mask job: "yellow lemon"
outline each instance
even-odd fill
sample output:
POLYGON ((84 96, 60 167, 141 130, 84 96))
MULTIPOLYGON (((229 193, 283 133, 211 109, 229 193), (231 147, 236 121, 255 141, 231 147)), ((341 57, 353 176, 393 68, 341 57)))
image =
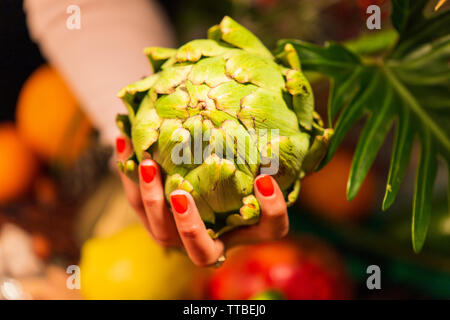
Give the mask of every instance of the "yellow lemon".
POLYGON ((81 270, 81 291, 84 298, 89 299, 178 299, 189 298, 189 293, 195 274, 195 267, 183 253, 174 250, 168 251, 155 243, 141 225, 133 225, 126 228, 111 237, 90 239, 83 246, 80 266, 81 270))

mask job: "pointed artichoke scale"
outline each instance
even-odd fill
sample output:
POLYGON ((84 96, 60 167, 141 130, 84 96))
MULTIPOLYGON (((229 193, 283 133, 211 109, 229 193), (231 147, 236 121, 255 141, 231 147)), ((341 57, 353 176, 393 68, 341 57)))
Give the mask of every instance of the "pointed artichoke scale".
POLYGON ((292 191, 289 192, 287 196, 287 200, 286 202, 288 207, 293 205, 296 201, 298 197, 300 190, 301 183, 299 177, 294 184, 294 188, 293 186, 292 191))
POLYGON ((140 93, 148 91, 155 83, 158 80, 159 76, 158 74, 153 74, 133 83, 128 85, 119 91, 118 96, 120 98, 124 98, 126 94, 132 95, 132 96, 138 93, 140 93))
POLYGON ((160 94, 169 94, 174 92, 176 88, 181 84, 185 82, 188 76, 191 71, 192 65, 176 65, 169 68, 165 69, 158 73, 158 78, 152 87, 155 93, 160 94))
POLYGON ((216 237, 217 237, 226 232, 237 227, 242 226, 246 226, 254 224, 258 222, 260 218, 260 207, 258 201, 254 195, 250 195, 243 198, 242 201, 243 204, 239 211, 239 213, 235 213, 230 215, 226 218, 226 225, 216 233, 216 237))
POLYGON ((213 57, 205 58, 198 62, 193 66, 188 78, 193 84, 199 85, 204 83, 211 87, 215 87, 223 83, 231 81, 231 80, 225 73, 225 61, 223 57, 217 56, 219 57, 213 57))
POLYGON ((284 49, 280 53, 276 54, 276 59, 280 62, 285 66, 296 70, 301 71, 301 66, 300 59, 297 52, 293 46, 292 44, 288 43, 282 48, 284 49))
POLYGON ((273 60, 273 56, 270 52, 255 35, 238 23, 231 18, 226 15, 222 20, 220 24, 209 29, 208 34, 209 38, 217 41, 221 40, 236 47, 240 48, 248 52, 254 53, 273 60))
POLYGON ((124 114, 117 114, 116 119, 116 124, 120 131, 123 135, 129 138, 131 137, 131 124, 128 115, 124 114))
POLYGON ((138 165, 136 161, 137 161, 134 154, 131 157, 124 161, 118 161, 117 164, 119 170, 126 175, 129 179, 133 181, 137 184, 139 184, 138 169, 138 165))
POLYGON ((290 137, 282 136, 276 136, 272 137, 265 147, 260 141, 260 149, 265 158, 272 160, 269 162, 264 160, 264 165, 261 169, 261 173, 272 174, 283 191, 287 191, 298 178, 302 167, 302 163, 309 146, 309 135, 305 133, 299 133, 290 137), (278 164, 278 167, 273 167, 274 164, 278 164))
POLYGON ((149 149, 152 144, 158 139, 158 130, 161 124, 162 120, 159 116, 153 104, 152 98, 147 94, 141 103, 137 112, 135 120, 132 125, 131 130, 131 136, 134 150, 135 150, 137 158, 139 162, 143 159, 144 155, 143 153, 149 149))
POLYGON ((293 108, 297 116, 299 124, 307 130, 311 130, 313 125, 314 98, 311 86, 309 82, 301 71, 301 63, 297 52, 290 42, 283 47, 283 49, 280 53, 276 54, 276 60, 289 69, 281 70, 285 76, 286 82, 286 89, 292 96, 292 100, 293 108))
POLYGON ((293 107, 298 119, 299 124, 307 130, 311 130, 313 125, 314 103, 314 98, 311 86, 306 78, 303 73, 299 71, 294 69, 290 69, 285 72, 286 82, 286 90, 292 95, 292 99, 293 107))
POLYGON ((165 174, 172 175, 176 173, 180 174, 184 176, 192 166, 193 162, 193 157, 190 148, 190 142, 189 144, 190 135, 189 131, 182 127, 182 121, 178 119, 164 119, 159 129, 159 135, 158 140, 152 148, 152 157, 161 167, 165 174))
POLYGON ((247 131, 244 126, 234 119, 229 119, 224 121, 220 128, 223 133, 225 145, 225 155, 228 160, 232 154, 235 161, 235 164, 239 170, 250 176, 256 176, 259 167, 260 161, 259 153, 257 147, 257 138, 252 134, 255 130, 247 131))
POLYGON ((180 87, 177 87, 173 93, 161 96, 155 103, 155 107, 158 115, 166 119, 170 119, 174 118, 183 119, 188 118, 189 114, 187 110, 189 102, 190 102, 190 97, 187 91, 180 87))
POLYGON ((147 92, 155 83, 158 80, 159 76, 158 74, 154 74, 150 76, 145 78, 144 78, 125 87, 120 90, 117 95, 123 102, 127 109, 130 123, 134 122, 135 115, 141 103, 145 97, 147 92))
POLYGON ((176 61, 179 62, 187 62, 185 61, 194 62, 199 61, 203 57, 212 57, 221 55, 229 49, 225 47, 218 44, 218 42, 210 39, 198 39, 189 42, 179 48, 176 52, 176 61))
POLYGON ((193 197, 202 220, 208 223, 215 224, 215 215, 213 211, 190 182, 182 177, 180 174, 175 174, 167 177, 164 190, 166 199, 169 201, 170 194, 175 190, 180 189, 189 192, 193 197))
POLYGON ((334 132, 333 129, 325 129, 323 135, 319 135, 315 136, 314 140, 304 159, 302 167, 304 174, 312 173, 318 166, 325 156, 327 152, 330 140, 334 132))
POLYGON ((241 171, 237 170, 233 162, 225 159, 220 159, 216 154, 212 154, 199 166, 187 174, 185 177, 192 185, 215 212, 222 213, 238 210, 242 204, 242 198, 252 192, 253 188, 253 177, 246 174, 241 171))
POLYGON ((243 98, 241 102, 242 107, 238 114, 238 118, 246 127, 249 130, 253 128, 257 130, 264 129, 269 131, 273 129, 279 129, 279 135, 286 136, 294 135, 300 132, 299 129, 295 113, 289 109, 280 93, 259 88, 249 95, 243 98))
POLYGON ((230 81, 221 84, 213 88, 209 91, 208 96, 215 101, 216 108, 225 112, 235 117, 240 110, 241 106, 241 100, 245 97, 254 92, 258 87, 252 84, 242 84, 235 81, 230 81))
POLYGON ((272 59, 268 59, 258 55, 240 50, 235 50, 228 55, 226 64, 225 66, 227 75, 240 83, 251 83, 263 88, 274 91, 281 91, 285 87, 285 82, 277 64, 272 59))
POLYGON ((161 67, 167 60, 171 58, 176 55, 177 49, 158 47, 148 47, 144 49, 144 53, 148 58, 152 66, 154 73, 158 72, 161 68, 161 67))
POLYGON ((211 27, 210 27, 207 32, 207 38, 218 42, 222 41, 222 33, 219 25, 215 25, 211 27))

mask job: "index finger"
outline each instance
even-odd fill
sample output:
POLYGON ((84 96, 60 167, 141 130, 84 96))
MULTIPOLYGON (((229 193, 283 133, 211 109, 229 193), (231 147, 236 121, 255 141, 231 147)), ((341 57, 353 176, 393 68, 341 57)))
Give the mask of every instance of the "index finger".
POLYGON ((199 266, 208 266, 216 263, 223 254, 224 250, 224 244, 219 240, 213 240, 208 233, 204 223, 201 218, 192 195, 183 190, 176 190, 171 193, 170 198, 173 213, 178 231, 188 255, 195 264, 199 266))
MULTIPOLYGON (((148 231, 151 233, 150 225, 146 217, 145 210, 143 205, 141 196, 140 191, 138 185, 128 178, 124 173, 119 170, 119 174, 124 188, 127 199, 138 215, 139 218, 148 231)), ((116 159, 119 161, 126 161, 131 155, 133 151, 132 147, 131 142, 128 138, 123 136, 116 137, 116 159)))

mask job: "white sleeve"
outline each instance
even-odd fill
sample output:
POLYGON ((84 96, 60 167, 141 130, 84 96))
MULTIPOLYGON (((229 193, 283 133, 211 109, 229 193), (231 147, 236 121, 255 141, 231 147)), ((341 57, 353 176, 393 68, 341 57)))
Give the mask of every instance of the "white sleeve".
POLYGON ((147 0, 25 0, 24 7, 31 36, 39 45, 44 56, 61 74, 73 91, 93 123, 100 131, 104 142, 111 144, 118 133, 114 120, 117 113, 126 111, 116 94, 122 87, 151 73, 151 68, 143 52, 143 48, 149 46, 173 46, 173 39, 169 24, 160 8, 154 1, 147 0), (77 5, 80 9, 80 29, 71 29, 67 27, 68 18, 72 22, 76 21, 72 16, 77 11, 68 12, 69 5, 77 5))

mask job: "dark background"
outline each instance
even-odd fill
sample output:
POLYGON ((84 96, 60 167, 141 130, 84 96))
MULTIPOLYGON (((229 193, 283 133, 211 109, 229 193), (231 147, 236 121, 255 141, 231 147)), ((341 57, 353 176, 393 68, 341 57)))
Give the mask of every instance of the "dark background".
POLYGON ((0 84, 0 95, 2 103, 0 110, 0 121, 9 120, 14 120, 14 112, 18 95, 22 84, 35 68, 44 62, 38 48, 30 39, 26 25, 24 10, 22 9, 23 1, 17 0, 2 0, 0 3, 0 66, 1 73, 0 84))
MULTIPOLYGON (((23 9, 23 0, 0 0, 0 68, 1 72, 0 85, 0 95, 1 99, 0 116, 0 121, 10 120, 14 120, 14 116, 17 99, 21 86, 30 74, 40 65, 45 61, 41 54, 36 44, 31 41, 26 24, 26 18, 23 9)), ((170 20, 175 20, 174 9, 180 1, 174 0, 166 1, 160 1, 161 5, 165 8, 170 20)))

